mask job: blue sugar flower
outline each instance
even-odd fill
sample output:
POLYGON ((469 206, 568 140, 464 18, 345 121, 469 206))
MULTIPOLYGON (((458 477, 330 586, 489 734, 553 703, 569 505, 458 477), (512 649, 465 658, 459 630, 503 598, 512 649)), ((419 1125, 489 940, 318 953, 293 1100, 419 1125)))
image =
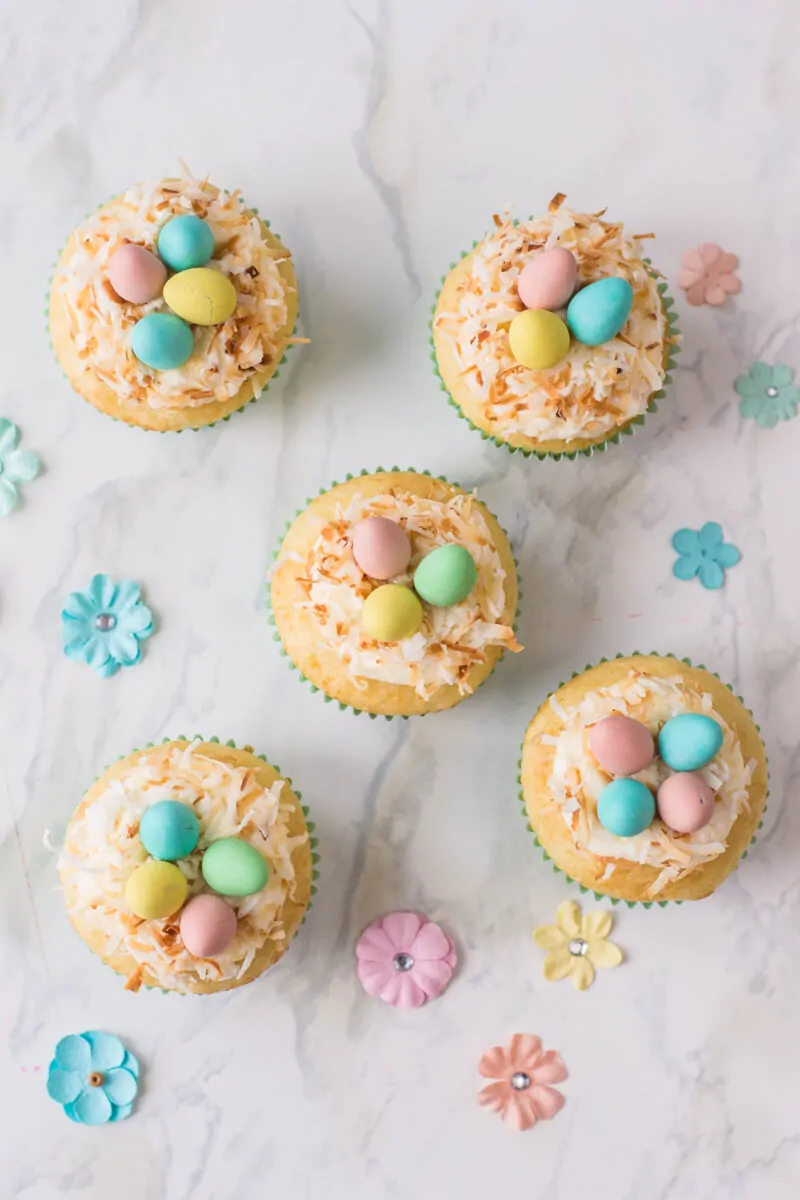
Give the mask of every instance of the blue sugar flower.
POLYGON ((71 659, 87 663, 103 678, 115 673, 120 666, 134 665, 140 658, 140 641, 149 637, 153 631, 152 613, 140 600, 140 587, 132 581, 123 581, 117 586, 105 575, 95 575, 85 591, 70 594, 62 611, 63 652, 71 659))
POLYGON ((723 530, 717 522, 707 522, 699 532, 686 528, 678 530, 673 536, 672 544, 679 556, 673 566, 673 574, 679 579, 686 581, 698 576, 702 585, 708 589, 718 589, 724 584, 724 569, 736 565, 740 559, 740 552, 734 545, 723 542, 723 530))
POLYGON ((6 418, 0 418, 0 515, 7 516, 15 510, 19 502, 19 484, 33 480, 41 471, 41 461, 35 453, 18 449, 21 434, 19 428, 6 418))
POLYGON ((800 391, 793 381, 793 370, 784 364, 770 365, 757 361, 751 367, 747 375, 738 377, 735 382, 735 391, 744 398, 740 401, 739 410, 743 417, 754 419, 761 429, 772 429, 778 422, 788 420, 796 416, 800 395, 800 391))
POLYGON ((47 1088, 49 1096, 62 1106, 69 1119, 81 1124, 98 1125, 124 1119, 130 1115, 138 1089, 139 1063, 116 1036, 97 1031, 88 1031, 78 1035, 68 1035, 58 1042, 48 1073, 47 1088))

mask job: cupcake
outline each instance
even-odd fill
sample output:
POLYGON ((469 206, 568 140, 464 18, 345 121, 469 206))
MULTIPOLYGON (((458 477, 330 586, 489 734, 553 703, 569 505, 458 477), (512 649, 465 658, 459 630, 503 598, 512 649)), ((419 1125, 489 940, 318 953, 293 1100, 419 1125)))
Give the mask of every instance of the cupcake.
POLYGON ((126 423, 161 432, 203 427, 225 418, 259 396, 278 369, 297 317, 297 285, 289 251, 239 196, 188 176, 136 185, 101 207, 71 234, 56 267, 49 300, 50 331, 57 358, 74 389, 99 410, 126 423))
POLYGON ((506 535, 492 514, 473 494, 431 475, 396 469, 353 477, 318 495, 290 526, 277 554, 271 580, 272 619, 285 652, 308 682, 341 705, 376 715, 405 717, 450 708, 473 692, 489 675, 505 650, 519 651, 513 628, 518 596, 515 561, 506 535))
POLYGON ((628 236, 620 225, 602 219, 604 213, 580 214, 563 206, 564 195, 556 195, 547 214, 521 223, 495 216, 495 230, 457 263, 444 280, 434 311, 432 326, 433 356, 443 385, 456 409, 483 435, 508 448, 543 457, 588 453, 640 425, 669 380, 666 370, 673 365, 678 331, 673 327, 666 287, 643 255, 636 235, 628 236))
POLYGON ((300 798, 286 779, 250 749, 181 738, 130 754, 105 772, 88 791, 70 819, 58 866, 69 920, 86 943, 111 969, 126 977, 125 990, 138 991, 142 985, 182 993, 211 993, 238 987, 256 979, 281 958, 303 920, 314 889, 316 855, 300 798))
POLYGON ((527 728, 522 750, 521 799, 537 841, 556 866, 584 888, 617 900, 644 902, 699 899, 710 895, 738 865, 761 822, 767 793, 767 764, 759 731, 745 705, 714 675, 683 660, 651 654, 605 661, 564 683, 542 706, 527 728))

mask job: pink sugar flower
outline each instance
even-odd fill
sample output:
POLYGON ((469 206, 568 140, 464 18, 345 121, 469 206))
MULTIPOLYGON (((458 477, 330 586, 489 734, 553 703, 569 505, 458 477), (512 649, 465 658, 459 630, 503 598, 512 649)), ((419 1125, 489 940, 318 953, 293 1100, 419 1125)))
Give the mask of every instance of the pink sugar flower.
POLYGON ((455 945, 438 925, 416 912, 401 911, 392 913, 375 921, 363 932, 356 945, 358 977, 365 991, 393 1006, 404 1008, 418 1007, 440 995, 450 982, 457 959, 455 945))
POLYGON ((567 1077, 567 1071, 559 1054, 553 1050, 543 1051, 541 1038, 528 1034, 513 1034, 508 1048, 496 1046, 483 1055, 478 1068, 482 1075, 493 1080, 477 1094, 480 1105, 500 1114, 505 1123, 516 1132, 530 1129, 538 1120, 552 1119, 565 1104, 565 1097, 549 1084, 563 1082, 567 1077))
POLYGON ((685 290, 689 304, 694 306, 709 305, 722 305, 729 295, 738 294, 741 290, 741 281, 735 273, 740 261, 736 255, 723 251, 719 244, 705 243, 694 249, 687 250, 681 257, 682 268, 677 277, 678 285, 685 290))

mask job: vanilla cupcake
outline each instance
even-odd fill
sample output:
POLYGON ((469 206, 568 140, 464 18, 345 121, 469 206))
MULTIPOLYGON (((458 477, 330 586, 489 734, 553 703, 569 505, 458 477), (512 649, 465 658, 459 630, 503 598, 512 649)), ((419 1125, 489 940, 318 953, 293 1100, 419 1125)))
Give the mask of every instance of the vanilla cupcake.
POLYGON ((161 432, 203 427, 226 418, 259 396, 277 370, 291 337, 297 315, 297 285, 289 251, 236 192, 230 193, 188 176, 138 184, 99 208, 69 237, 53 276, 49 304, 50 333, 58 360, 75 390, 99 410, 125 423, 161 432))
POLYGON ((455 407, 482 435, 509 449, 544 457, 592 453, 640 425, 670 381, 666 371, 674 365, 678 333, 670 312, 672 302, 634 235, 628 236, 621 225, 603 220, 603 213, 585 214, 565 208, 561 193, 554 198, 546 215, 521 222, 495 216, 495 230, 456 263, 443 281, 432 319, 433 357, 444 389, 455 407))
POLYGON ((753 718, 740 699, 711 672, 671 657, 638 655, 604 662, 574 677, 547 699, 529 725, 522 748, 521 797, 535 839, 556 866, 584 888, 616 900, 647 903, 699 899, 710 895, 738 865, 762 820, 768 786, 765 750, 753 718))
POLYGON ((181 993, 209 993, 227 990, 253 981, 281 958, 303 920, 315 888, 317 854, 300 796, 279 773, 249 749, 183 738, 133 753, 106 771, 89 789, 70 820, 58 866, 69 920, 92 951, 126 980, 125 990, 138 991, 141 985, 181 993))
POLYGON ((516 567, 508 539, 495 518, 475 496, 441 479, 396 468, 352 478, 321 493, 291 524, 277 554, 270 587, 272 618, 283 649, 311 686, 345 706, 374 715, 405 717, 450 708, 472 693, 489 675, 506 649, 520 651, 513 628, 518 596, 516 567))

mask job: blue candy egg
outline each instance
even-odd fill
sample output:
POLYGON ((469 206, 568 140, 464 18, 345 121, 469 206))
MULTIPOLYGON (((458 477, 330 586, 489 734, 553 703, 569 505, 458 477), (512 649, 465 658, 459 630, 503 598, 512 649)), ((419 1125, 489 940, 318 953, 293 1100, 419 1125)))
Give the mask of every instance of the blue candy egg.
POLYGON ((173 862, 190 854, 196 847, 199 837, 199 822, 194 812, 188 804, 173 800, 163 800, 153 804, 144 813, 140 821, 139 834, 141 842, 149 854, 155 859, 173 862))
POLYGON ((166 265, 176 272, 204 266, 212 256, 214 249, 214 235, 208 223, 196 215, 182 215, 170 219, 162 228, 158 236, 157 246, 160 257, 166 265))
POLYGON ((659 753, 664 762, 676 772, 689 772, 697 770, 708 764, 718 754, 723 742, 723 730, 716 720, 702 714, 686 713, 674 717, 665 723, 658 736, 659 753))
POLYGON ((579 290, 572 299, 567 310, 567 324, 573 336, 579 341, 590 346, 600 345, 614 338, 622 329, 628 319, 633 301, 633 289, 627 281, 618 277, 609 277, 597 281, 579 290))
POLYGON ((188 324, 175 315, 166 313, 151 313, 137 322, 133 328, 131 335, 131 347, 136 357, 147 366, 157 370, 171 370, 179 367, 188 360, 194 350, 194 340, 192 331, 188 324))
POLYGON ((654 819, 656 808, 655 799, 650 789, 641 782, 630 778, 619 778, 607 785, 600 794, 597 810, 599 821, 609 832, 619 837, 632 837, 646 830, 654 819))

